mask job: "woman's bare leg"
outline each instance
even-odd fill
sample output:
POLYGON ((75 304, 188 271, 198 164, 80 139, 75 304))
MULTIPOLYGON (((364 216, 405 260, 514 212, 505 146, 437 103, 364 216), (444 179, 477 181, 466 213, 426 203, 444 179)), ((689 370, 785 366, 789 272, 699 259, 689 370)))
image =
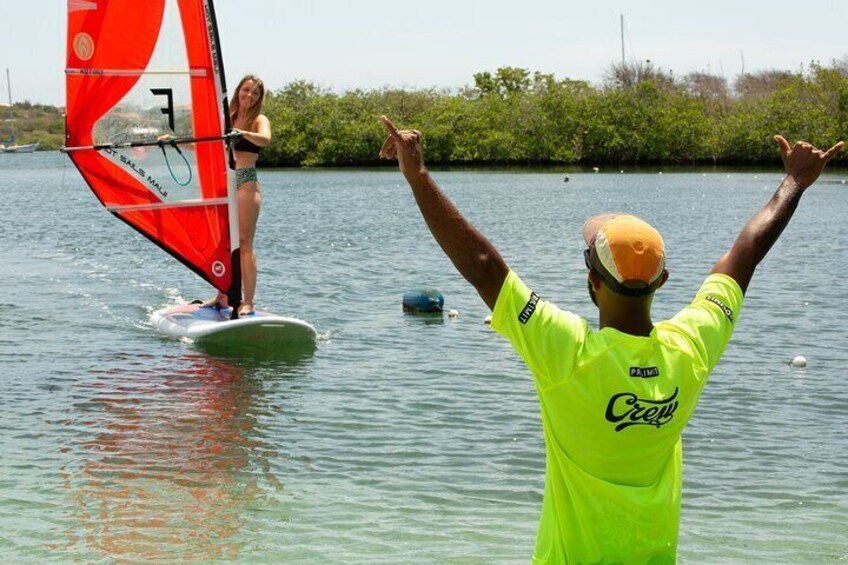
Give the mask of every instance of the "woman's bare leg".
POLYGON ((242 305, 240 312, 244 310, 246 314, 254 310, 254 301, 257 277, 257 262, 253 244, 261 203, 261 197, 258 182, 248 182, 238 187, 240 243, 239 241, 242 281, 244 292, 242 305))

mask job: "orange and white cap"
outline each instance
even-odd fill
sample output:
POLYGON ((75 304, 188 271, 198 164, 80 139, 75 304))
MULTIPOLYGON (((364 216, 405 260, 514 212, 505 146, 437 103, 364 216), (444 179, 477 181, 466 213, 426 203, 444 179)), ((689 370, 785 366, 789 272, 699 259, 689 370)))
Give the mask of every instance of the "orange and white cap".
POLYGON ((614 292, 628 296, 643 296, 654 292, 662 282, 666 261, 663 239, 657 230, 640 218, 628 214, 606 213, 591 217, 583 226, 583 236, 588 248, 585 253, 587 267, 596 271, 614 292))

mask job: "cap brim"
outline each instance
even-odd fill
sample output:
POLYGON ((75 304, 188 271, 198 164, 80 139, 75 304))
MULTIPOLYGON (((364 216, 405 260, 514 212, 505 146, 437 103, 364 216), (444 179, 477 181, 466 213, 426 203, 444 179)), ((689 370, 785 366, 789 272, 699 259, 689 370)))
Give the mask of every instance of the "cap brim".
POLYGON ((587 247, 591 247, 597 234, 602 226, 607 222, 619 216, 632 216, 632 214, 618 213, 611 213, 607 212, 589 218, 584 224, 582 230, 582 234, 587 247))

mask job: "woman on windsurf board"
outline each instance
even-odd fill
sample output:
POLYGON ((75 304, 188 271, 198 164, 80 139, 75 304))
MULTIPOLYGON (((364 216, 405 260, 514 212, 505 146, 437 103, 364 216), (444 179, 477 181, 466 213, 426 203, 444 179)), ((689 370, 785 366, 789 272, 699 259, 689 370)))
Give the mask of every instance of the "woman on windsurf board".
MULTIPOLYGON (((271 141, 271 127, 269 119, 261 113, 265 95, 264 82, 255 75, 247 75, 239 82, 229 108, 233 132, 241 135, 235 145, 236 179, 239 215, 241 272, 243 291, 243 300, 239 309, 239 315, 249 315, 254 313, 254 299, 257 275, 257 261, 253 246, 253 242, 261 204, 260 186, 257 179, 256 166, 259 152, 271 141)), ((225 308, 229 306, 226 294, 219 292, 216 297, 204 303, 205 307, 225 308)))

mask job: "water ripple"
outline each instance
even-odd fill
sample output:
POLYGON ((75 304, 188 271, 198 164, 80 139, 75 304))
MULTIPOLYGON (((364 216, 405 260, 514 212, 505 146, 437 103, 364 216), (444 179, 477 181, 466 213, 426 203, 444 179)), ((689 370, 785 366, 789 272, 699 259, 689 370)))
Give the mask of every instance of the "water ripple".
MULTIPOLYGON (((531 554, 541 503, 545 461, 538 403, 528 370, 483 320, 489 312, 434 243, 396 172, 261 172, 266 197, 256 242, 261 258, 257 305, 307 319, 322 333, 316 350, 303 355, 261 356, 197 349, 192 343, 164 339, 147 322, 151 310, 210 293, 200 280, 100 209, 76 175, 64 175, 56 155, 37 155, 43 167, 2 169, 11 208, 32 213, 12 215, 2 227, 29 245, 9 248, 0 281, 0 358, 5 370, 0 385, 0 525, 0 557, 9 562, 184 563, 526 563, 531 554), (408 288, 438 288, 460 318, 403 315, 400 298, 408 288)), ((836 185, 814 191, 752 282, 735 337, 705 390, 698 410, 684 436, 685 468, 680 560, 689 563, 818 563, 848 560, 844 521, 848 487, 845 459, 848 395, 844 386, 845 347, 848 248, 831 234, 848 213, 836 185), (798 353, 808 358, 805 370, 791 369, 787 362, 798 353), (811 242, 835 241, 824 255, 811 242)), ((656 301, 657 313, 669 317, 689 300, 705 274, 763 199, 762 181, 749 174, 628 175, 626 184, 607 175, 574 175, 565 192, 558 174, 442 173, 438 180, 537 292, 597 322, 586 296, 579 227, 583 218, 604 208, 639 211, 665 232, 673 276, 656 301), (704 209, 714 200, 731 212, 720 225, 704 209)))

